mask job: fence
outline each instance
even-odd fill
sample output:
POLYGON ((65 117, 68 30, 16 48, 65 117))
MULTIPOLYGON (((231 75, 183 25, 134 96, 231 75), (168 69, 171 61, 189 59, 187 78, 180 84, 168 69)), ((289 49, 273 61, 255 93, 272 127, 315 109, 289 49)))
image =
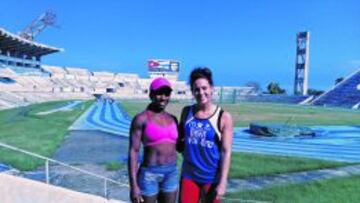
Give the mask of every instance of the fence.
POLYGON ((259 94, 255 93, 250 87, 249 89, 243 88, 220 87, 215 89, 213 97, 216 102, 221 103, 228 103, 251 102, 269 102, 278 103, 297 104, 303 101, 308 98, 308 96, 286 95, 277 95, 263 94, 259 94))
MULTIPOLYGON (((110 197, 109 193, 110 185, 113 187, 110 189, 115 189, 115 185, 118 187, 124 187, 128 190, 129 185, 117 181, 91 172, 65 163, 34 153, 0 142, 0 147, 17 152, 22 153, 41 160, 45 161, 44 167, 45 179, 45 183, 51 184, 50 168, 50 164, 55 164, 62 167, 75 171, 80 174, 86 175, 101 181, 99 182, 92 182, 92 184, 102 184, 101 189, 103 191, 99 191, 93 188, 89 190, 82 190, 78 188, 66 187, 68 188, 80 191, 94 194, 102 196, 106 198, 110 197)), ((126 199, 128 192, 124 195, 124 190, 117 190, 123 194, 110 196, 111 198, 115 198, 123 200, 126 199)), ((54 182, 56 183, 51 185, 65 186, 58 182, 54 182)), ((58 176, 63 176, 64 174, 59 173, 58 176)), ((80 184, 81 188, 84 185, 80 184)), ((88 180, 90 178, 84 178, 88 180)), ((74 184, 78 186, 79 184, 74 184)))

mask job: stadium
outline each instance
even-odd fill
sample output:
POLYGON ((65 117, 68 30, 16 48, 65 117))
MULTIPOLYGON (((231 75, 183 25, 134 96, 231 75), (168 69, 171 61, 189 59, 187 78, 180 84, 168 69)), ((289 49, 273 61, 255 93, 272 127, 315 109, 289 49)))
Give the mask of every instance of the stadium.
MULTIPOLYGON (((91 72, 88 68, 58 66, 43 64, 41 58, 54 53, 61 54, 64 49, 35 42, 32 38, 28 38, 12 33, 4 28, 0 29, 0 183, 4 189, 0 189, 0 196, 5 197, 5 202, 24 202, 24 200, 15 200, 15 195, 35 198, 33 202, 49 202, 45 196, 50 193, 53 197, 50 202, 59 202, 62 197, 70 197, 62 202, 128 202, 128 183, 126 166, 129 128, 132 116, 144 108, 149 97, 149 85, 154 78, 165 77, 170 80, 174 88, 169 111, 176 115, 180 115, 180 109, 193 101, 188 82, 177 79, 182 63, 172 59, 148 59, 148 78, 142 78, 136 73, 91 72), (24 185, 32 185, 31 193, 24 185)), ((336 202, 345 198, 348 203, 358 199, 360 164, 360 68, 319 96, 309 96, 307 92, 306 75, 296 75, 294 95, 271 95, 258 92, 254 87, 215 86, 214 99, 232 113, 235 121, 233 151, 234 151, 226 200, 234 202, 280 202, 287 198, 283 191, 286 186, 296 202, 307 201, 316 202, 318 199, 301 199, 300 191, 305 190, 315 191, 317 195, 349 185, 354 185, 353 189, 343 190, 343 195, 337 199, 330 196, 321 200, 336 202), (301 125, 309 126, 319 136, 311 137, 287 137, 257 136, 248 131, 249 124, 255 121, 261 123, 269 123, 301 125), (281 196, 274 200, 269 196, 281 196), (265 163, 269 166, 257 167, 265 163)), ((307 62, 297 62, 296 70, 304 70, 307 62)))

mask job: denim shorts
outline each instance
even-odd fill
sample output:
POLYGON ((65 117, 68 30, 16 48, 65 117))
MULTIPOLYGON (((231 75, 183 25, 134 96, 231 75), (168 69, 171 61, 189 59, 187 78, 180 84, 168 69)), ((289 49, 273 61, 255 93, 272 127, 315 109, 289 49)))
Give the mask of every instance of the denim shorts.
POLYGON ((179 181, 177 169, 175 162, 174 164, 165 165, 157 166, 151 166, 147 167, 141 166, 140 167, 138 174, 138 183, 141 190, 142 195, 147 196, 153 196, 157 194, 161 191, 162 192, 174 192, 178 187, 179 181))

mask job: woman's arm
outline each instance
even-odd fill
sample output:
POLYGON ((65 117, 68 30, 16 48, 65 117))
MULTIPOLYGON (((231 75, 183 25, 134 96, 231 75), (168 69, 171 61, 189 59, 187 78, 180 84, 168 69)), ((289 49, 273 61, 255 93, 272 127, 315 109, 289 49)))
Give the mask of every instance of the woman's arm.
POLYGON ((221 135, 222 143, 221 152, 220 173, 220 178, 219 183, 216 189, 217 194, 216 199, 220 199, 225 193, 226 191, 227 179, 231 161, 232 146, 233 132, 233 121, 231 116, 229 112, 224 112, 221 118, 221 125, 222 137, 221 135))
POLYGON ((130 131, 129 141, 128 162, 129 181, 130 185, 130 197, 132 202, 139 203, 141 202, 141 192, 139 187, 137 183, 138 161, 138 156, 141 144, 142 131, 144 123, 145 122, 142 122, 139 115, 137 115, 132 121, 130 131))

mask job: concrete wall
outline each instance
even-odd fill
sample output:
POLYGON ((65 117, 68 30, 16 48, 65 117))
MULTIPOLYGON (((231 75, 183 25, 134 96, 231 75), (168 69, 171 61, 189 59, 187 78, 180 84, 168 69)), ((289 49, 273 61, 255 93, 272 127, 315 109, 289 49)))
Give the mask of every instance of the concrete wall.
POLYGON ((2 173, 0 173, 0 192, 1 202, 8 203, 73 203, 122 203, 122 201, 112 200, 108 200, 104 198, 97 196, 78 192, 59 187, 48 185, 44 183, 14 176, 2 173))

